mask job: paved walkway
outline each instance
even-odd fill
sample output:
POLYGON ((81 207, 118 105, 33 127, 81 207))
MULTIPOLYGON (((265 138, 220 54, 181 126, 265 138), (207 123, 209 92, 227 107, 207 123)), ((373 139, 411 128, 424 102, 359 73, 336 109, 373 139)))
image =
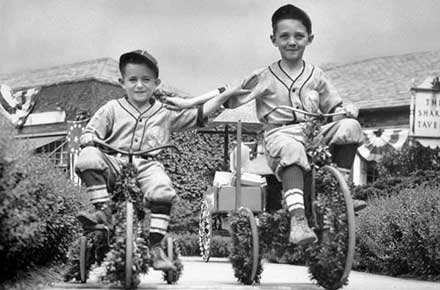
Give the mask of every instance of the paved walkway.
MULTIPOLYGON (((260 285, 247 286, 239 284, 234 277, 232 267, 227 259, 219 258, 212 258, 209 263, 205 263, 198 257, 183 257, 184 271, 180 281, 174 285, 167 285, 161 278, 162 272, 152 271, 148 275, 142 276, 139 289, 193 289, 197 290, 206 289, 251 289, 255 290, 264 289, 279 289, 314 290, 323 289, 310 281, 308 272, 306 267, 281 264, 277 264, 265 263, 260 285)), ((349 285, 341 289, 344 290, 440 290, 440 283, 427 282, 404 279, 399 279, 385 276, 369 274, 351 271, 349 285)), ((97 269, 92 275, 87 284, 67 283, 60 283, 45 289, 50 290, 85 289, 115 289, 97 283, 96 274, 100 269, 97 269)))

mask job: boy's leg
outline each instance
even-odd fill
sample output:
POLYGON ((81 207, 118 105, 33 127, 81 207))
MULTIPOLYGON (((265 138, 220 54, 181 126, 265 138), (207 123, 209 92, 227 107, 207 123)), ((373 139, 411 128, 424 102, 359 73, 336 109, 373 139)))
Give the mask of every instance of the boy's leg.
POLYGON ((108 202, 110 198, 107 190, 106 181, 102 171, 94 170, 88 170, 82 171, 79 175, 82 181, 85 183, 89 197, 96 210, 94 213, 91 213, 84 211, 79 212, 77 216, 78 220, 85 226, 93 226, 97 224, 106 224, 107 226, 111 226, 111 211, 108 206, 108 202))
MULTIPOLYGON (((346 172, 350 172, 358 146, 363 143, 364 138, 361 127, 358 121, 350 118, 342 119, 341 120, 324 125, 323 128, 324 142, 330 145, 333 161, 336 163, 348 182, 350 174, 346 172)), ((353 200, 354 206, 354 210, 358 211, 366 207, 367 205, 365 201, 355 199, 353 200)))
POLYGON ((176 197, 171 181, 166 174, 162 165, 158 162, 152 162, 141 160, 138 165, 138 178, 141 189, 145 194, 145 198, 149 201, 151 213, 150 228, 150 233, 149 238, 151 249, 152 267, 156 270, 166 270, 175 269, 174 265, 170 259, 165 254, 160 244, 162 240, 167 233, 170 217, 171 209, 173 201, 176 197))
POLYGON ((304 184, 303 171, 298 165, 292 165, 284 168, 281 172, 282 182, 284 191, 283 198, 291 218, 291 226, 289 238, 289 241, 294 244, 305 244, 318 241, 316 235, 308 225, 305 215, 304 198, 303 194, 304 184))
POLYGON ((75 165, 75 170, 78 175, 85 184, 92 204, 95 206, 96 211, 92 213, 86 212, 80 212, 77 217, 82 224, 86 226, 93 226, 101 223, 111 227, 111 210, 108 206, 108 202, 110 197, 107 186, 111 178, 114 178, 116 171, 117 162, 113 160, 113 162, 109 156, 104 155, 100 150, 94 147, 86 147, 81 152, 75 165))
MULTIPOLYGON (((351 168, 354 161, 355 155, 359 144, 345 144, 343 145, 334 145, 332 149, 332 157, 333 161, 337 164, 339 170, 343 175, 347 183, 349 182, 351 172, 351 168)), ((357 199, 353 199, 353 206, 355 211, 359 211, 365 208, 368 205, 365 201, 357 199)))
POLYGON ((299 138, 302 134, 302 130, 300 126, 296 126, 289 134, 280 133, 276 132, 265 136, 265 154, 269 165, 275 174, 278 180, 282 181, 283 191, 283 199, 286 205, 288 211, 291 217, 291 227, 289 241, 295 244, 302 244, 312 242, 317 240, 315 233, 309 228, 305 215, 303 191, 304 186, 303 169, 307 170, 310 166, 305 150, 304 145, 295 138, 296 134, 299 138))
POLYGON ((171 208, 171 203, 167 202, 156 202, 152 201, 150 205, 151 214, 150 227, 150 233, 149 237, 151 253, 152 257, 152 267, 156 270, 165 270, 174 269, 174 266, 172 262, 165 254, 160 244, 162 240, 167 233, 168 225, 169 225, 171 208))

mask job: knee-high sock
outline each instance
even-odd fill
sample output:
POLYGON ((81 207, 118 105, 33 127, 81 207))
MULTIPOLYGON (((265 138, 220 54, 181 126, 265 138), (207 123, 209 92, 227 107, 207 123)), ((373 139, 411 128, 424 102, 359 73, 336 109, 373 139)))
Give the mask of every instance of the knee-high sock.
POLYGON ((333 163, 334 161, 337 165, 339 167, 347 169, 351 169, 355 156, 357 149, 359 145, 357 144, 346 144, 342 145, 335 145, 333 146, 332 155, 333 163))
POLYGON ((88 194, 92 204, 100 203, 109 201, 110 197, 108 192, 106 183, 106 179, 103 172, 98 170, 86 170, 79 173, 81 180, 85 183, 88 194))
POLYGON ((303 170, 299 166, 293 165, 284 168, 281 174, 284 194, 283 192, 283 198, 286 204, 288 212, 292 215, 299 216, 304 216, 305 209, 304 204, 304 198, 303 194, 304 184, 303 170))
POLYGON ((150 234, 149 238, 152 246, 159 243, 163 238, 166 235, 170 219, 171 203, 159 202, 152 202, 150 207, 151 211, 150 234))

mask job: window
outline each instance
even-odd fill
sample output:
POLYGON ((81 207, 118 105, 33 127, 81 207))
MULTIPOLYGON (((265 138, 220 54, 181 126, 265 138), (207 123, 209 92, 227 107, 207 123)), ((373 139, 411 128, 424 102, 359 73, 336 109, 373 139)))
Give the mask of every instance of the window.
POLYGON ((376 181, 378 177, 378 173, 377 164, 375 161, 369 161, 371 162, 366 162, 366 180, 367 184, 376 181))
POLYGON ((43 146, 36 149, 36 153, 39 154, 43 153, 48 155, 48 156, 53 163, 58 167, 64 171, 68 171, 69 161, 69 157, 67 149, 67 144, 68 143, 63 140, 53 142, 43 146))

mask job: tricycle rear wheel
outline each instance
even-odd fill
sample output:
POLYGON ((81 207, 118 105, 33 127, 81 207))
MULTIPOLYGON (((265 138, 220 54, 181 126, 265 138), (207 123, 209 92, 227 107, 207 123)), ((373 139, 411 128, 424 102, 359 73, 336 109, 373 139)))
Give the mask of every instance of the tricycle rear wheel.
POLYGON ((84 235, 80 237, 80 252, 79 257, 80 275, 80 279, 81 283, 86 283, 87 281, 87 264, 86 266, 87 260, 87 237, 84 235))
POLYGON ((255 218, 251 210, 245 207, 241 207, 236 214, 234 214, 231 220, 231 236, 233 245, 232 246, 231 253, 229 258, 234 269, 234 274, 238 281, 244 284, 249 285, 253 284, 254 282, 259 283, 262 271, 259 241, 258 233, 255 218))
POLYGON ((210 210, 209 202, 205 199, 202 200, 201 206, 199 226, 199 243, 200 253, 204 262, 208 262, 211 256, 210 247, 213 233, 212 230, 212 223, 213 225, 212 219, 211 208, 210 210))
POLYGON ((173 239, 172 237, 168 236, 167 236, 162 243, 163 246, 166 251, 168 259, 173 262, 173 264, 175 268, 175 270, 171 270, 165 271, 163 273, 163 278, 167 283, 168 284, 173 284, 177 282, 180 278, 182 274, 183 270, 183 265, 180 259, 180 252, 179 248, 177 244, 173 239))

